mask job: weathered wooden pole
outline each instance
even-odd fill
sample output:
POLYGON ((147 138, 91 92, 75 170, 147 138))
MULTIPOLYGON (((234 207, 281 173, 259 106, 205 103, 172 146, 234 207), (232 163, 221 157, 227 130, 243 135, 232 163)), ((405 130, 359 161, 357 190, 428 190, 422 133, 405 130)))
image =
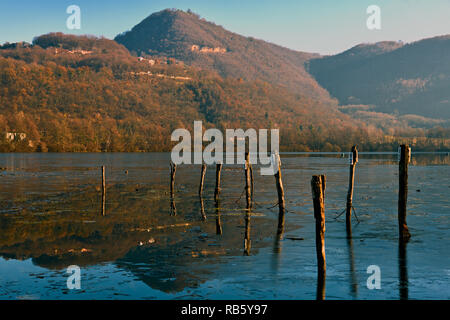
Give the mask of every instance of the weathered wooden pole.
POLYGON ((220 185, 221 181, 221 177, 222 163, 217 163, 216 166, 216 180, 214 197, 216 201, 219 199, 221 189, 220 185))
POLYGON ((325 236, 325 215, 324 200, 326 185, 326 179, 324 175, 314 175, 311 180, 312 194, 314 209, 314 214, 316 225, 316 249, 318 272, 318 283, 317 298, 322 299, 324 298, 326 271, 325 244, 324 238, 325 236))
POLYGON ((247 151, 245 154, 245 163, 244 167, 245 177, 245 182, 246 202, 246 207, 248 210, 252 207, 251 190, 251 180, 250 167, 251 165, 249 159, 249 154, 247 151))
POLYGON ((176 169, 177 167, 175 163, 171 162, 170 163, 170 195, 172 199, 174 195, 174 193, 175 177, 176 173, 176 169))
POLYGON ((176 207, 174 197, 174 190, 176 170, 177 167, 175 163, 171 162, 170 163, 170 203, 171 213, 174 215, 176 215, 176 207))
POLYGON ((207 166, 205 165, 207 164, 202 164, 201 175, 199 189, 199 196, 202 197, 203 188, 205 175, 207 166))
POLYGON ((105 170, 105 166, 103 166, 101 167, 102 173, 102 216, 104 216, 106 212, 105 210, 106 202, 106 185, 105 170))
POLYGON ((250 196, 251 194, 251 200, 253 204, 254 198, 254 178, 253 169, 251 163, 249 162, 250 179, 251 181, 251 191, 250 196))
POLYGON ((356 164, 358 161, 358 153, 357 148, 358 147, 354 146, 352 147, 351 156, 352 154, 350 166, 349 181, 349 186, 347 195, 346 210, 346 225, 347 237, 350 238, 352 233, 351 218, 353 206, 352 203, 353 195, 354 183, 354 179, 356 164))
POLYGON ((285 202, 284 189, 282 180, 281 167, 281 160, 278 154, 274 155, 276 170, 277 170, 274 176, 275 178, 276 185, 278 197, 279 216, 278 219, 278 229, 277 234, 279 238, 281 238, 283 234, 284 230, 285 218, 285 202))
POLYGON ((410 161, 410 149, 408 145, 401 145, 400 150, 399 173, 399 184, 398 207, 398 214, 399 234, 399 238, 403 241, 407 241, 411 236, 408 229, 406 219, 407 207, 408 185, 408 165, 410 161))

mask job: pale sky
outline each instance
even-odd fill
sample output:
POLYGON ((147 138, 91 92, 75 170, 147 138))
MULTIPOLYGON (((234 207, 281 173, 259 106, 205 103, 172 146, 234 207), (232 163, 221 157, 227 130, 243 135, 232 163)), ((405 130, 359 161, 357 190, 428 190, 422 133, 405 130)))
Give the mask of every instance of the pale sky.
POLYGON ((107 0, 12 0, 0 0, 0 43, 23 41, 31 42, 33 37, 50 32, 58 32, 104 36, 111 39, 118 34, 131 28, 152 13, 167 8, 190 9, 208 20, 220 25, 231 31, 272 42, 295 50, 328 54, 341 52, 360 43, 388 40, 409 42, 438 35, 450 34, 450 0, 285 0, 228 0, 224 1, 204 0, 129 0, 125 1, 107 0), (81 30, 69 30, 66 26, 67 17, 66 8, 73 3, 81 8, 81 30), (366 10, 369 5, 378 5, 381 10, 381 30, 367 30, 366 23, 368 16, 366 10))

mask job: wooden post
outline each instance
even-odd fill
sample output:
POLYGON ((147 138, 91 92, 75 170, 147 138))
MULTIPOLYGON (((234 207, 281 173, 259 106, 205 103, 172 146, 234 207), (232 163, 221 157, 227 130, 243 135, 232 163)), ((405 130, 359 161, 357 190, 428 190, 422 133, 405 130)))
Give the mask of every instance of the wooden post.
POLYGON ((171 162, 170 163, 170 202, 171 214, 176 215, 176 207, 174 199, 174 189, 176 170, 177 167, 175 163, 171 162))
POLYGON ((244 167, 245 177, 245 185, 246 199, 247 209, 250 209, 252 207, 251 190, 251 180, 250 167, 249 154, 247 151, 245 154, 245 163, 244 167))
POLYGON ((349 182, 349 186, 347 195, 346 210, 346 222, 347 238, 351 238, 352 229, 351 222, 351 218, 352 210, 353 206, 352 203, 354 184, 354 179, 356 163, 358 162, 358 154, 357 147, 353 145, 352 150, 352 161, 350 164, 349 182))
POLYGON ((202 164, 201 175, 200 183, 199 188, 199 196, 202 197, 203 188, 205 175, 207 166, 205 165, 207 164, 202 164))
POLYGON ((251 200, 253 204, 254 198, 254 180, 253 169, 251 163, 249 162, 250 179, 251 181, 251 191, 250 196, 251 194, 251 200))
POLYGON ((214 197, 216 201, 219 199, 220 192, 221 190, 220 185, 221 179, 221 175, 222 163, 217 163, 216 166, 216 177, 215 192, 214 197))
POLYGON ((399 238, 404 241, 407 241, 411 236, 408 229, 406 219, 407 207, 408 185, 408 165, 410 161, 410 149, 408 145, 401 145, 400 150, 401 151, 399 165, 399 184, 398 207, 398 214, 399 234, 399 238))
POLYGON ((316 250, 318 270, 318 288, 317 297, 319 298, 324 297, 324 284, 326 276, 326 269, 325 246, 324 235, 325 237, 325 215, 324 200, 326 185, 326 179, 324 175, 314 175, 311 180, 312 194, 314 209, 314 214, 316 225, 316 250), (321 292, 319 297, 319 288, 321 292))
POLYGON ((274 155, 276 161, 277 171, 274 176, 275 178, 276 185, 278 197, 279 214, 278 225, 278 231, 277 233, 279 238, 281 238, 284 231, 285 215, 285 204, 284 189, 282 180, 281 167, 281 162, 280 158, 278 154, 274 155))
POLYGON ((176 169, 177 167, 175 163, 171 162, 170 163, 170 195, 172 199, 174 195, 174 187, 175 181, 176 169))
POLYGON ((105 170, 105 166, 103 166, 101 167, 102 173, 102 216, 105 216, 106 210, 105 212, 106 194, 106 187, 105 170))

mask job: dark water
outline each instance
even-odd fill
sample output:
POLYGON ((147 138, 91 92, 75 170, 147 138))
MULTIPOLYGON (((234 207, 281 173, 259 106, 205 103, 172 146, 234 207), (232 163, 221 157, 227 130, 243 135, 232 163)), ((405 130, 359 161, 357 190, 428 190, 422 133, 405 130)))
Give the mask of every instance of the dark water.
POLYGON ((220 208, 216 210, 213 196, 215 167, 207 167, 204 197, 204 216, 197 194, 201 167, 193 165, 178 166, 176 180, 175 211, 171 209, 168 191, 169 181, 169 154, 0 154, 0 299, 316 299, 317 274, 310 180, 313 174, 327 174, 326 209, 326 256, 327 262, 326 299, 450 299, 450 217, 450 162, 447 154, 414 154, 409 173, 408 224, 412 237, 407 246, 399 247, 397 221, 397 199, 398 177, 397 154, 361 154, 356 170, 354 204, 360 224, 354 219, 352 241, 346 239, 344 218, 333 219, 345 206, 348 178, 348 160, 336 154, 289 154, 282 157, 282 171, 287 203, 285 233, 280 241, 276 235, 278 216, 277 199, 274 176, 259 176, 259 170, 255 170, 255 205, 247 224, 250 228, 251 246, 249 255, 244 254, 246 216, 244 196, 239 200, 244 187, 244 173, 241 166, 223 166, 220 208), (68 290, 66 283, 69 274, 65 272, 70 264, 81 267, 81 290, 68 290), (369 265, 378 265, 381 271, 381 289, 369 290, 366 285, 369 265), (101 164, 106 166, 107 195, 105 216, 101 216, 101 164))

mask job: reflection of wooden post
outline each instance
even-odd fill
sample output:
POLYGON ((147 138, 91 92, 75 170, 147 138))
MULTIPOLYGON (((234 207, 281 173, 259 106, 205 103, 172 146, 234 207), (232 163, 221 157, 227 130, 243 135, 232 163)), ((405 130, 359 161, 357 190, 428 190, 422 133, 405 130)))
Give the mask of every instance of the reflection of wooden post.
POLYGON ((203 197, 200 195, 199 199, 200 201, 201 210, 202 220, 204 221, 208 220, 207 219, 205 212, 204 205, 203 197))
POLYGON ((409 146, 405 145, 400 146, 401 151, 399 165, 399 184, 398 207, 398 213, 399 235, 400 239, 407 241, 411 236, 408 229, 406 221, 407 206, 408 186, 408 166, 410 159, 410 150, 409 146))
POLYGON ((251 190, 251 182, 250 167, 249 154, 247 151, 245 154, 245 164, 244 168, 245 176, 245 185, 246 199, 247 209, 249 209, 252 207, 251 190))
POLYGON ((354 179, 356 163, 358 162, 358 152, 356 146, 352 146, 352 163, 350 164, 349 185, 347 197, 346 208, 346 223, 347 237, 351 238, 351 217, 353 205, 352 204, 353 193, 354 183, 354 179))
POLYGON ((215 192, 214 196, 215 200, 218 200, 220 193, 221 189, 220 189, 221 171, 222 167, 222 163, 217 163, 216 166, 216 179, 215 192))
POLYGON ((250 229, 250 211, 247 211, 245 219, 245 229, 244 248, 244 254, 246 255, 250 255, 251 244, 250 229))
POLYGON ((174 197, 171 197, 170 200, 170 206, 171 214, 175 216, 177 215, 177 211, 175 202, 174 197))
POLYGON ((102 171, 102 216, 104 216, 106 212, 105 212, 106 194, 106 187, 105 170, 105 166, 103 166, 101 167, 102 171))
POLYGON ((216 219, 216 234, 218 235, 222 235, 222 227, 220 213, 220 200, 218 197, 215 201, 216 219))
POLYGON ((408 278, 407 261, 406 250, 407 242, 400 239, 399 244, 399 296, 400 300, 408 300, 408 278))
POLYGON ((352 238, 347 238, 347 242, 349 253, 349 257, 350 271, 351 279, 350 290, 354 296, 356 298, 358 291, 358 283, 355 271, 355 269, 354 258, 352 238))
POLYGON ((170 195, 173 199, 174 193, 174 185, 175 181, 176 169, 177 167, 175 163, 171 162, 170 163, 170 195))
POLYGON ((204 165, 203 163, 201 171, 201 176, 199 188, 199 194, 200 198, 202 196, 204 181, 206 170, 207 167, 205 163, 204 165))
POLYGON ((276 163, 273 165, 276 166, 277 171, 274 176, 275 178, 276 185, 278 197, 279 214, 278 225, 278 237, 282 237, 283 231, 284 231, 285 215, 285 204, 284 189, 282 180, 281 167, 281 162, 280 158, 278 154, 274 155, 276 163))
POLYGON ((324 298, 325 287, 324 285, 326 274, 325 241, 324 243, 325 227, 325 215, 324 200, 326 185, 326 179, 324 175, 316 175, 312 177, 311 183, 313 203, 314 207, 314 215, 316 223, 316 250, 318 270, 318 287, 317 298, 324 298))

